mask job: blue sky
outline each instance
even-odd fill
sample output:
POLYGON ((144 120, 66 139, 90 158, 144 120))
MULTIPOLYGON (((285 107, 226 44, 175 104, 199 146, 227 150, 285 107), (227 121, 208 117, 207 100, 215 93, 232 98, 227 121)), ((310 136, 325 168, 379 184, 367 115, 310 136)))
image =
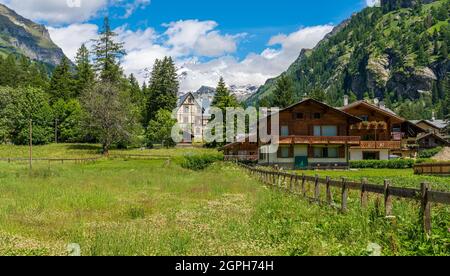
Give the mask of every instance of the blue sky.
MULTIPOLYGON (((119 7, 110 8, 109 12, 113 17, 113 23, 116 27, 127 23, 133 29, 152 27, 160 31, 164 29, 162 25, 169 22, 182 20, 197 19, 202 21, 213 20, 217 22, 221 31, 225 33, 247 33, 251 36, 239 47, 237 55, 242 58, 250 51, 261 51, 265 49, 267 41, 274 35, 281 33, 292 33, 301 27, 330 24, 338 24, 355 12, 359 11, 367 5, 365 0, 318 0, 312 1, 290 0, 229 0, 225 1, 203 0, 188 1, 178 0, 173 1, 161 0, 152 0, 150 4, 142 9, 137 9, 131 17, 125 19, 120 17, 123 13, 123 9, 119 7)), ((97 24, 101 24, 101 19, 91 21, 97 24)))
POLYGON ((14 9, 21 15, 46 25, 54 42, 60 46, 69 58, 73 58, 78 48, 97 36, 103 17, 109 15, 114 29, 119 35, 118 39, 124 42, 128 54, 122 61, 125 72, 136 74, 141 81, 147 80, 148 70, 157 58, 172 55, 179 69, 181 90, 186 91, 196 90, 202 85, 214 86, 222 75, 230 85, 261 85, 268 79, 280 74, 296 59, 302 48, 312 48, 335 26, 355 12, 359 11, 375 0, 317 0, 313 1, 287 0, 229 0, 225 1, 203 0, 187 1, 183 0, 0 0, 0 1, 14 9))

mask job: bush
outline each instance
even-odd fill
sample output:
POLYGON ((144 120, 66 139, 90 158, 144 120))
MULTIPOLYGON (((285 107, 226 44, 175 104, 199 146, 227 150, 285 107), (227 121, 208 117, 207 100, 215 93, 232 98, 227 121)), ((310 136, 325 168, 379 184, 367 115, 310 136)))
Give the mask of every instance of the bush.
POLYGON ((438 154, 442 151, 443 148, 442 147, 438 147, 433 149, 421 151, 419 154, 419 158, 431 158, 438 154))
POLYGON ((203 170, 207 168, 214 163, 223 160, 223 155, 219 154, 205 154, 201 155, 188 155, 184 156, 182 162, 181 161, 181 166, 186 169, 197 171, 203 170))
POLYGON ((355 161, 351 161, 350 164, 351 168, 366 169, 370 168, 373 169, 403 169, 412 168, 416 162, 415 160, 409 159, 398 159, 394 160, 373 160, 355 161))

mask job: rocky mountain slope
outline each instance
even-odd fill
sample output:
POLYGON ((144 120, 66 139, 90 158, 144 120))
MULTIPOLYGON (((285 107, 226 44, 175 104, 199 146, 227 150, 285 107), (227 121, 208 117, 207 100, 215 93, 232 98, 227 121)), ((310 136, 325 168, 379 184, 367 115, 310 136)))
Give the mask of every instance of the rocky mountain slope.
MULTIPOLYGON (((367 8, 341 24, 312 50, 302 50, 299 57, 284 74, 288 75, 294 82, 296 94, 298 99, 316 89, 320 89, 326 92, 327 103, 341 106, 344 93, 360 99, 377 97, 384 100, 394 108, 401 109, 406 102, 413 104, 423 100, 421 104, 430 106, 430 111, 434 108, 442 117, 449 113, 449 108, 445 102, 448 92, 450 65, 448 46, 450 42, 450 0, 382 0, 381 7, 367 8)), ((256 104, 260 101, 270 99, 276 87, 277 78, 268 80, 254 96, 247 100, 247 104, 256 104)))
POLYGON ((64 55, 63 51, 56 45, 51 40, 48 30, 42 25, 37 24, 19 15, 15 12, 4 5, 0 4, 0 55, 6 55, 14 53, 23 55, 33 60, 42 62, 52 66, 58 65, 64 55))

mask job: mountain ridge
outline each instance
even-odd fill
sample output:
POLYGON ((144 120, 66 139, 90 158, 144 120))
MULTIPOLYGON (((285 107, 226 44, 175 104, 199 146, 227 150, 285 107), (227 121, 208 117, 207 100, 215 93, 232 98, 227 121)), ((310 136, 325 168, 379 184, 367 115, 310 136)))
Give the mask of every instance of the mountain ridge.
MULTIPOLYGON (((384 99, 400 110, 403 103, 410 101, 414 102, 425 97, 433 98, 433 104, 426 103, 431 108, 439 109, 441 118, 449 112, 444 105, 443 100, 448 89, 444 86, 448 83, 450 68, 447 45, 450 33, 449 13, 450 5, 449 0, 428 0, 429 4, 424 4, 410 8, 391 8, 386 10, 386 6, 367 8, 341 23, 312 50, 302 50, 297 60, 281 75, 286 75, 293 80, 297 100, 317 88, 325 91, 327 103, 338 106, 342 104, 344 94, 355 94, 357 99, 376 98, 384 99)), ((261 101, 272 98, 278 78, 268 80, 246 104, 254 105, 261 101)), ((411 5, 416 0, 408 0, 406 5, 411 5)))
POLYGON ((42 62, 54 67, 59 64, 61 60, 65 55, 60 47, 57 46, 52 40, 46 27, 40 24, 34 22, 20 15, 13 10, 2 4, 0 4, 0 54, 4 55, 13 54, 17 54, 24 55, 32 60, 42 62))

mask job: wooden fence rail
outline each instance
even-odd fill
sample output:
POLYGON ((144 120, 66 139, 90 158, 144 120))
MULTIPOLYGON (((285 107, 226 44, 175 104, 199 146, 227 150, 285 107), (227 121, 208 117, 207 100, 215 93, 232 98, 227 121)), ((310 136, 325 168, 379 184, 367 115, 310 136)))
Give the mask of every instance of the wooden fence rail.
POLYGON ((422 174, 435 175, 450 176, 450 162, 441 162, 437 163, 415 164, 414 169, 415 174, 422 175, 422 174))
MULTIPOLYGON (((126 154, 114 154, 107 157, 99 156, 100 157, 80 158, 32 158, 32 162, 42 161, 52 163, 60 163, 64 164, 66 162, 82 163, 95 162, 100 160, 104 158, 115 159, 127 159, 150 160, 167 160, 172 158, 170 156, 158 155, 148 155, 126 154)), ((6 162, 10 163, 21 162, 28 162, 31 160, 28 158, 0 158, 0 162, 6 162)))
MULTIPOLYGON (((95 162, 101 159, 100 157, 97 158, 34 158, 33 157, 32 162, 39 161, 43 161, 51 163, 56 162, 60 163, 71 162, 80 163, 95 162)), ((28 158, 0 158, 0 161, 11 163, 20 162, 28 162, 31 160, 28 158)))
POLYGON ((375 194, 384 198, 384 210, 387 217, 392 216, 393 206, 393 198, 400 198, 414 200, 421 203, 420 215, 423 219, 423 229, 427 234, 431 234, 432 227, 431 222, 431 203, 450 205, 450 192, 433 191, 428 183, 421 183, 421 189, 401 188, 391 186, 390 181, 386 180, 384 185, 379 185, 369 184, 365 178, 360 182, 353 182, 343 178, 339 181, 333 180, 329 177, 323 179, 318 176, 313 177, 309 176, 292 174, 265 170, 242 164, 239 165, 248 170, 251 174, 255 176, 262 182, 268 185, 293 193, 301 195, 311 201, 329 205, 343 212, 348 210, 349 190, 361 191, 361 204, 362 208, 368 208, 368 198, 369 194, 375 194), (336 206, 333 199, 332 187, 340 189, 341 202, 340 206, 336 206), (321 186, 326 186, 326 201, 321 201, 321 186), (314 186, 314 197, 312 198, 307 196, 309 190, 312 185, 314 186))

